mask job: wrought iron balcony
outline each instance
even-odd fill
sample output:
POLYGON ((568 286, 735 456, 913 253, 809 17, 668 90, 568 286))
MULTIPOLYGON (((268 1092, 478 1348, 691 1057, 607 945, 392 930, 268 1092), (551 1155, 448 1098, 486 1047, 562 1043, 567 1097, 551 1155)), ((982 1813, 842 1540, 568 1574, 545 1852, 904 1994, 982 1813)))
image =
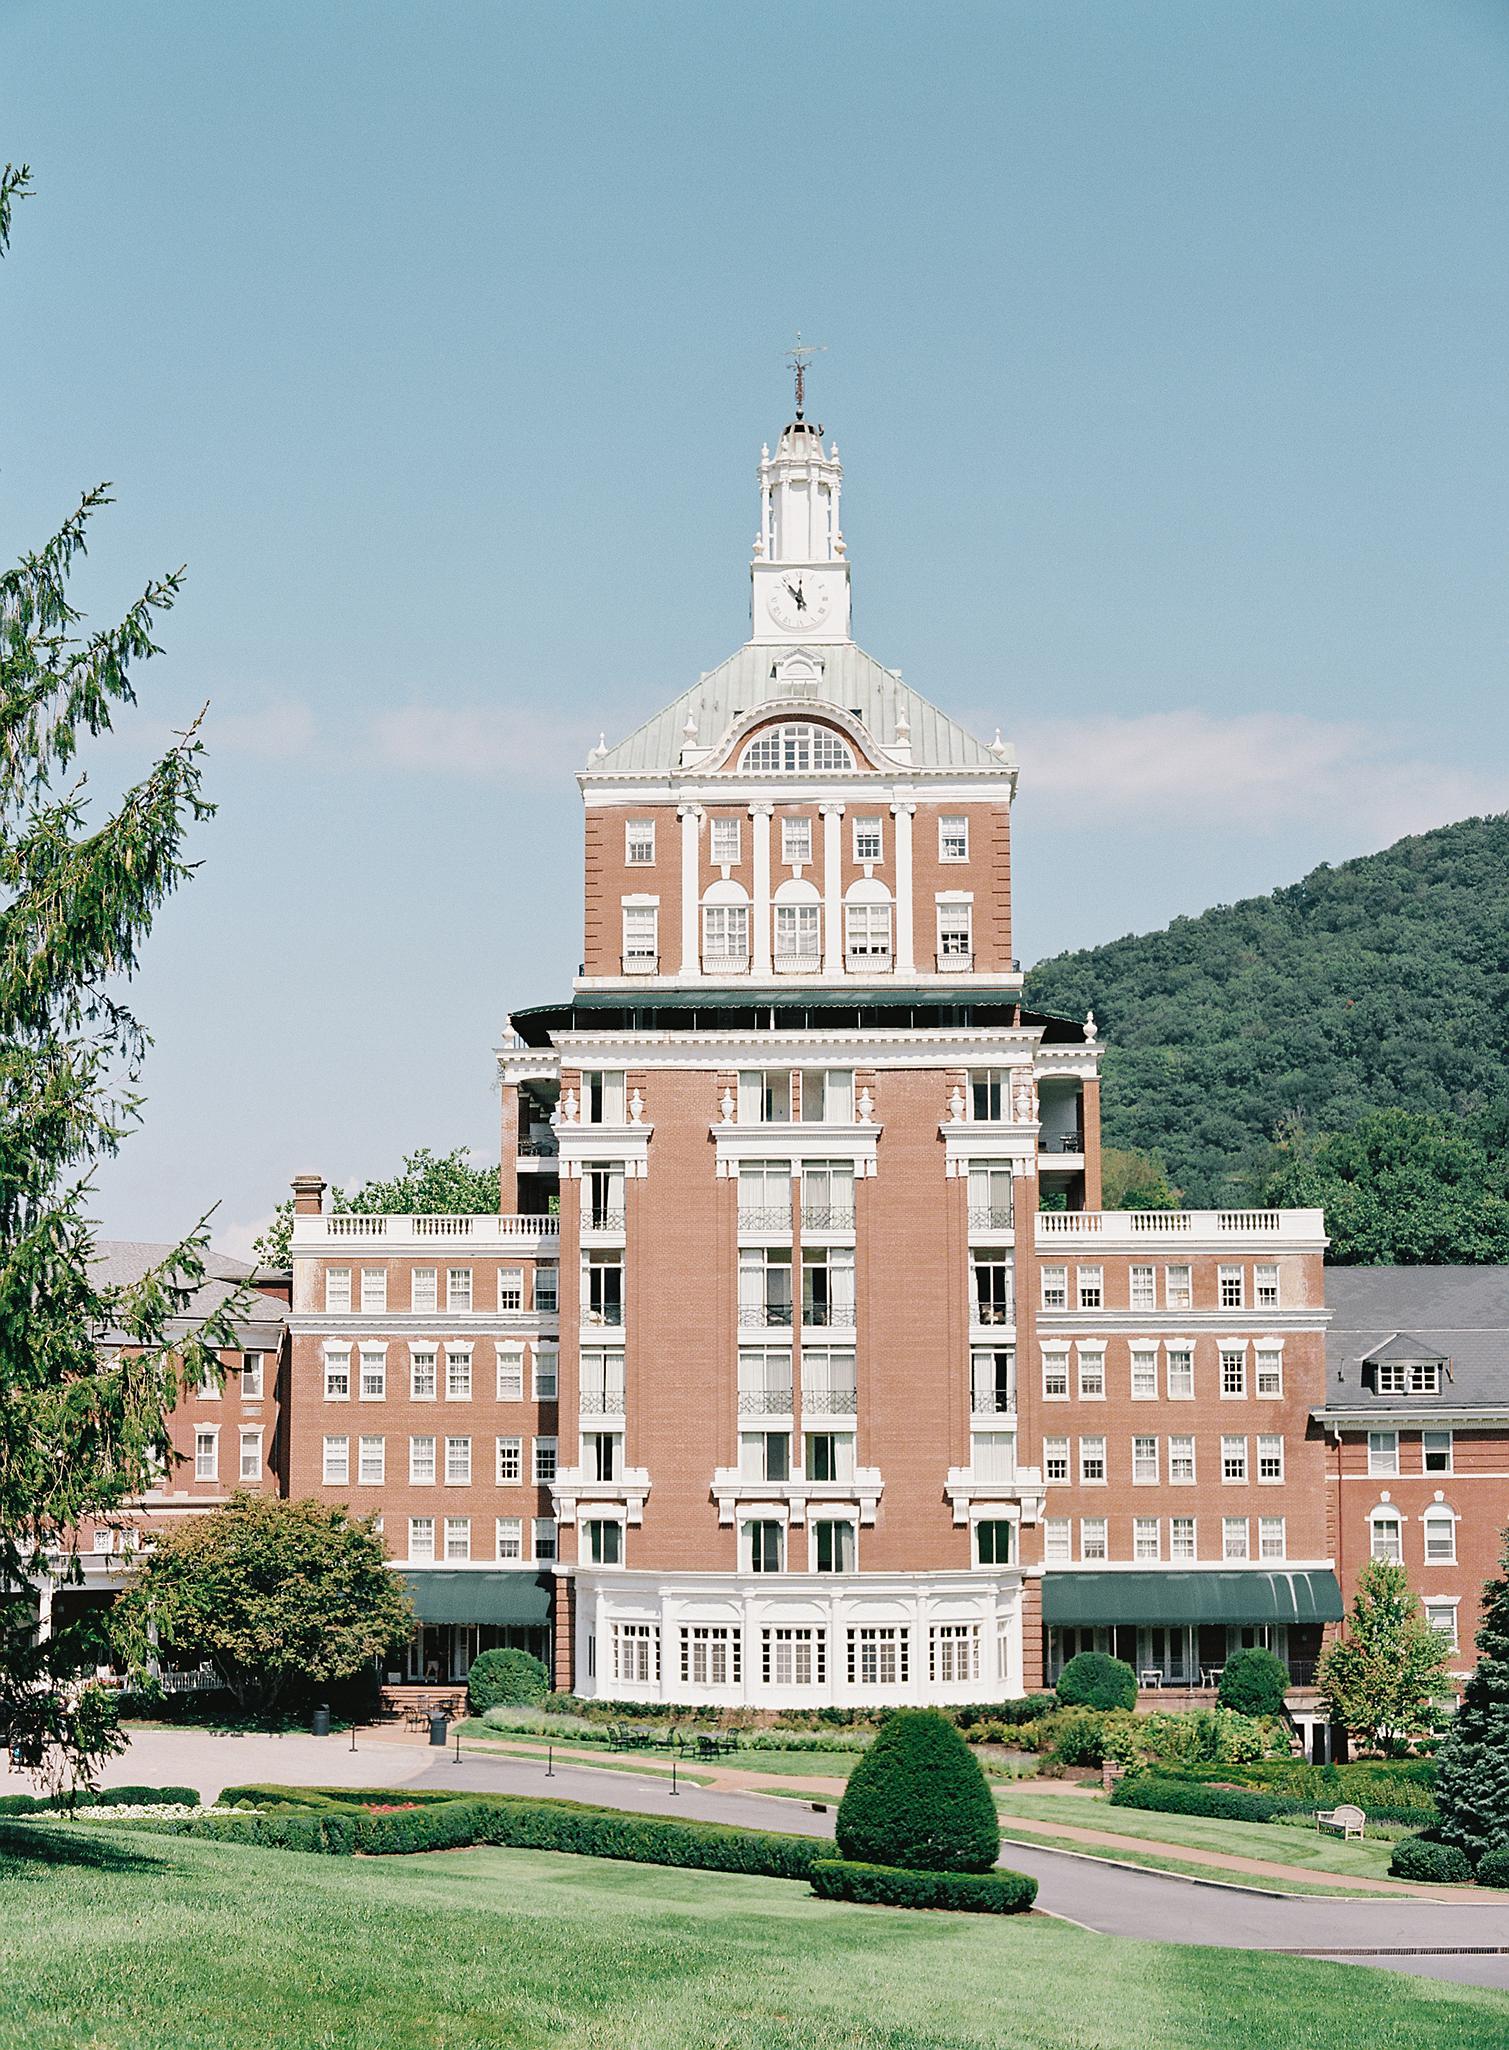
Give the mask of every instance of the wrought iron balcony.
POLYGON ((740 1388, 738 1395, 738 1407, 740 1415, 788 1415, 793 1412, 792 1387, 789 1383, 784 1387, 749 1389, 740 1388))
POLYGON ((801 1221, 804 1229, 820 1229, 853 1230, 855 1226, 855 1212, 852 1204, 838 1205, 810 1205, 803 1203, 801 1210, 801 1221))
POLYGON ((767 1206, 740 1206, 738 1213, 739 1228, 744 1231, 789 1231, 792 1223, 791 1206, 787 1204, 767 1206))
POLYGON ((789 1301, 763 1304, 739 1305, 739 1325, 746 1328, 791 1327, 793 1323, 793 1307, 789 1301))
POLYGON ((972 1392, 972 1413, 976 1415, 989 1415, 1012 1414, 1016 1412, 1016 1395, 1014 1389, 1003 1389, 986 1385, 976 1385, 972 1392))
POLYGON ((977 1300, 974 1306, 974 1322, 981 1326, 1010 1326, 1015 1324, 1014 1300, 977 1300))
POLYGON ((588 1326, 602 1326, 621 1327, 624 1322, 624 1310, 622 1302, 583 1306, 582 1323, 588 1326))
POLYGON ((592 1207, 583 1215, 583 1229, 621 1232, 625 1229, 626 1217, 623 1207, 592 1207))
POLYGON ((853 1304, 843 1305, 808 1299, 804 1299, 802 1307, 802 1322, 804 1327, 815 1328, 854 1328, 856 1324, 856 1309, 853 1304))
POLYGON ((857 1392, 855 1388, 809 1388, 804 1384, 802 1394, 803 1414, 809 1418, 828 1416, 852 1416, 857 1414, 857 1392))
POLYGON ((1014 1210, 1010 1203, 1002 1205, 970 1206, 968 1213, 969 1226, 973 1230, 1000 1230, 1011 1229, 1014 1222, 1014 1210))

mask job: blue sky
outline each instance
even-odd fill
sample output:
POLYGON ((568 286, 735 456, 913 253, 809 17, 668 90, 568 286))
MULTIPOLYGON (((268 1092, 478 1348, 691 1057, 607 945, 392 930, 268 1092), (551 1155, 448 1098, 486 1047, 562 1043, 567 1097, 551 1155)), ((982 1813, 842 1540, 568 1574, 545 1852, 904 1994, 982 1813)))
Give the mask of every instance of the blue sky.
POLYGON ((116 482, 80 588, 103 616, 159 569, 190 565, 130 735, 96 762, 101 793, 206 697, 216 819, 197 839, 202 874, 160 917, 136 998, 155 1035, 147 1124, 101 1183, 101 1218, 118 1235, 165 1236, 217 1198, 225 1243, 241 1247, 296 1171, 382 1172, 414 1144, 493 1143, 490 1051, 508 1007, 560 993, 578 961, 579 809, 570 774, 599 730, 620 735, 744 638, 756 453, 789 411, 782 354, 795 328, 829 345, 814 375, 815 408, 843 450, 858 639, 950 710, 1018 744, 1017 920, 1024 959, 1151 926, 1509 799, 1505 579, 1509 9, 1489 1, 997 0, 991 5, 362 4, 0 0, 0 156, 31 161, 37 182, 0 285, 0 550, 35 544, 85 483, 116 482))

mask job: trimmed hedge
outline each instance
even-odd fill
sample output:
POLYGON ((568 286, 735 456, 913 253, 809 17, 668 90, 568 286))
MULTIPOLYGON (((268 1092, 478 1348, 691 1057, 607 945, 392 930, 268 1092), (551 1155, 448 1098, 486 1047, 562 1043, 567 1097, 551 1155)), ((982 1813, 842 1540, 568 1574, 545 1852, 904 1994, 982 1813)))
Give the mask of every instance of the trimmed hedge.
POLYGON ((201 1797, 197 1789, 184 1786, 155 1787, 139 1785, 99 1789, 80 1788, 74 1792, 38 1796, 19 1794, 0 1797, 0 1815, 11 1816, 66 1812, 100 1806, 200 1805, 201 1797))
POLYGON ((1479 1884, 1491 1887, 1509 1889, 1509 1845, 1501 1843, 1486 1851, 1479 1861, 1475 1876, 1479 1884))
POLYGON ((1473 1873, 1465 1854, 1455 1846, 1440 1843, 1424 1836, 1419 1835, 1404 1839, 1394 1847, 1389 1869, 1393 1876, 1421 1883, 1462 1884, 1470 1882, 1473 1873))
POLYGON ((1330 1807, 1350 1798, 1371 1821, 1418 1825, 1424 1817, 1418 1807, 1395 1807, 1328 1788, 1317 1798, 1208 1784, 1204 1781, 1167 1775, 1161 1771, 1127 1774, 1110 1795, 1111 1804, 1147 1810, 1240 1821, 1268 1822, 1284 1815, 1313 1815, 1318 1808, 1330 1807))
POLYGON ((1233 1654, 1225 1664, 1218 1687, 1217 1699, 1220 1706, 1251 1717, 1279 1716, 1282 1712, 1289 1685, 1287 1667, 1270 1651, 1261 1647, 1248 1647, 1233 1654))
POLYGON ((1065 1706, 1087 1707, 1099 1710, 1135 1709, 1137 1697, 1137 1678, 1131 1666, 1106 1654, 1093 1652, 1083 1652, 1070 1659, 1063 1669, 1056 1686, 1057 1700, 1065 1706))
POLYGON ((517 1648, 486 1650, 472 1662, 468 1676, 468 1704, 473 1714, 482 1714, 491 1707, 539 1704, 549 1692, 549 1674, 544 1664, 532 1654, 517 1648))
POLYGON ((986 1873, 927 1871, 830 1858, 814 1860, 811 1872, 812 1892, 823 1899, 905 1908, 994 1913, 1018 1913, 1030 1909, 1037 1895, 1037 1880, 1005 1868, 986 1873))
POLYGON ((1000 1850, 1000 1824, 982 1768, 960 1734, 944 1717, 930 1710, 899 1710, 889 1718, 851 1775, 836 1816, 838 1848, 846 1860, 925 1871, 986 1872, 993 1866, 1000 1850))
POLYGON ((1316 1765, 1293 1757, 1258 1761, 1222 1763, 1163 1761, 1158 1768, 1160 1775, 1194 1780, 1226 1782, 1307 1799, 1313 1807, 1327 1807, 1350 1801, 1372 1813, 1386 1809, 1412 1812, 1423 1817, 1434 1814, 1435 1762, 1419 1759, 1316 1765))

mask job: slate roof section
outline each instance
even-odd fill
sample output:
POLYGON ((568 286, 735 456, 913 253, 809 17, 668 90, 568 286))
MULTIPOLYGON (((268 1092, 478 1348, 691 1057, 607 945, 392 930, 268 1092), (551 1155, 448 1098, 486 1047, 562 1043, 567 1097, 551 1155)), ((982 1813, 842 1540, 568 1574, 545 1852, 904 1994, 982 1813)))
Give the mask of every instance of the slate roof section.
MULTIPOLYGON (((204 1256, 206 1279, 191 1291, 182 1316, 169 1320, 170 1336, 196 1329, 210 1313, 222 1307, 239 1288, 248 1288, 251 1309, 236 1321, 243 1350, 279 1351, 290 1314, 284 1302, 249 1287, 253 1276, 264 1271, 210 1248, 204 1256)), ((174 1248, 168 1243, 104 1240, 97 1242, 93 1269, 97 1283, 122 1286, 138 1280, 170 1255, 174 1248)), ((104 1344, 128 1343, 126 1334, 114 1330, 104 1333, 104 1344)))
POLYGON ((1326 1295, 1331 1316, 1327 1336, 1327 1410, 1351 1413, 1369 1410, 1405 1415, 1417 1412, 1443 1416, 1475 1410, 1509 1411, 1509 1266, 1330 1267, 1326 1271, 1326 1295), (1446 1359, 1450 1370, 1439 1394, 1406 1396, 1377 1392, 1363 1382, 1363 1362, 1380 1359, 1446 1359))
POLYGON ((978 770, 1007 773, 1015 766, 1009 753, 1003 758, 852 642, 814 649, 823 666, 822 683, 815 693, 796 697, 780 692, 771 680, 772 664, 791 650, 766 643, 748 643, 602 756, 594 756, 587 767, 590 775, 666 775, 678 772, 688 714, 696 721, 699 747, 713 747, 731 730, 737 718, 769 702, 794 719, 825 704, 852 712, 883 747, 896 742, 898 716, 904 708, 911 727, 911 768, 926 770, 978 770))

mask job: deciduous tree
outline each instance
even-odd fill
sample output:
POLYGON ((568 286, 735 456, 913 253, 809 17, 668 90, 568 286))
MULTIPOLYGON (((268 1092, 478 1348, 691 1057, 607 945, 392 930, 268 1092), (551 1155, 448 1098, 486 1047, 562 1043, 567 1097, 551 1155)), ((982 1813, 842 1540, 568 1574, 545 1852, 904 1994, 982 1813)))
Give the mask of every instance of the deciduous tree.
POLYGON ((1347 1622, 1347 1634, 1329 1646, 1319 1661, 1317 1685, 1330 1717, 1374 1748, 1388 1749, 1402 1739, 1427 1733, 1436 1722, 1436 1704, 1450 1691, 1447 1677, 1449 1656, 1441 1634, 1428 1623, 1401 1564, 1373 1559, 1364 1567, 1347 1622))
MULTIPOLYGON (((467 1147, 459 1146, 443 1157, 424 1147, 404 1156, 401 1173, 389 1179, 370 1179, 352 1192, 336 1187, 331 1191, 334 1211, 399 1214, 488 1214, 497 1212, 500 1194, 498 1168, 474 1165, 467 1147)), ((271 1266, 286 1267, 291 1259, 293 1206, 291 1197, 280 1204, 267 1231, 254 1242, 253 1251, 271 1266)))

